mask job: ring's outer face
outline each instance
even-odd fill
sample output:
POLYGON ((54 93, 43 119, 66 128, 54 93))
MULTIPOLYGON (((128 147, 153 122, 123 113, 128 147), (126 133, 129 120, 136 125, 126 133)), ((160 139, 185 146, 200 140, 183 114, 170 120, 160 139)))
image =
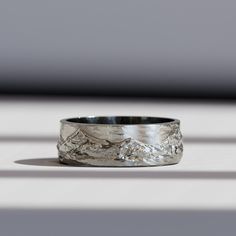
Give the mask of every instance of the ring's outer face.
POLYGON ((63 163, 73 165, 79 165, 83 164, 89 166, 153 166, 175 164, 179 162, 182 156, 183 151, 182 136, 180 130, 180 124, 179 120, 166 118, 144 117, 119 117, 86 117, 66 119, 61 121, 60 137, 58 143, 59 160, 63 163))

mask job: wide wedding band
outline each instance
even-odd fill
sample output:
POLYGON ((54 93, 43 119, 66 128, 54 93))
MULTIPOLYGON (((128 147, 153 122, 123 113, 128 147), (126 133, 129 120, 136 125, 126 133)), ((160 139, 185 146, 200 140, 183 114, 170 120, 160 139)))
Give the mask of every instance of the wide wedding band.
POLYGON ((176 119, 155 117, 129 116, 104 116, 102 117, 91 116, 87 117, 82 117, 65 119, 61 120, 60 137, 58 143, 59 162, 71 165, 102 166, 154 166, 174 164, 178 163, 182 157, 183 151, 182 137, 180 129, 180 121, 176 119))

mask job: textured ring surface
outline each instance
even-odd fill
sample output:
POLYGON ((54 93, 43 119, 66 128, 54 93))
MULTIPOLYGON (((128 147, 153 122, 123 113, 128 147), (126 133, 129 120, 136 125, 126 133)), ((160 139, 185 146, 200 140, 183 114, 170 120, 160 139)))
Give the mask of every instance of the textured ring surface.
POLYGON ((90 116, 86 117, 72 118, 61 120, 61 124, 60 137, 57 145, 60 162, 67 164, 73 165, 106 166, 151 166, 175 164, 179 162, 182 156, 183 151, 182 136, 180 130, 180 121, 176 119, 154 117, 126 116, 114 116, 98 117, 90 116))

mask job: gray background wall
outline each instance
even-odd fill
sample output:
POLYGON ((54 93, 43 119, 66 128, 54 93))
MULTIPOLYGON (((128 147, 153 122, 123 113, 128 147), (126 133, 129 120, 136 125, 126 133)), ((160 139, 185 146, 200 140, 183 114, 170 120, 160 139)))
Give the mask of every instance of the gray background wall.
POLYGON ((80 95, 130 95, 206 97, 235 97, 236 79, 236 2, 228 0, 118 0, 66 0, 0 0, 0 93, 7 93, 75 94, 80 95))

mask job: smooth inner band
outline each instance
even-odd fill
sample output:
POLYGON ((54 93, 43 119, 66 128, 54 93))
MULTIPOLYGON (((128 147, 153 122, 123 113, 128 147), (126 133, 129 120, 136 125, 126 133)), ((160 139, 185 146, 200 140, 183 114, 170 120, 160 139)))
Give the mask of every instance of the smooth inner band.
POLYGON ((90 124, 106 124, 125 125, 130 125, 149 124, 159 124, 173 122, 175 121, 175 119, 158 117, 137 116, 88 116, 90 117, 85 117, 71 118, 63 120, 62 121, 75 123, 90 124))

